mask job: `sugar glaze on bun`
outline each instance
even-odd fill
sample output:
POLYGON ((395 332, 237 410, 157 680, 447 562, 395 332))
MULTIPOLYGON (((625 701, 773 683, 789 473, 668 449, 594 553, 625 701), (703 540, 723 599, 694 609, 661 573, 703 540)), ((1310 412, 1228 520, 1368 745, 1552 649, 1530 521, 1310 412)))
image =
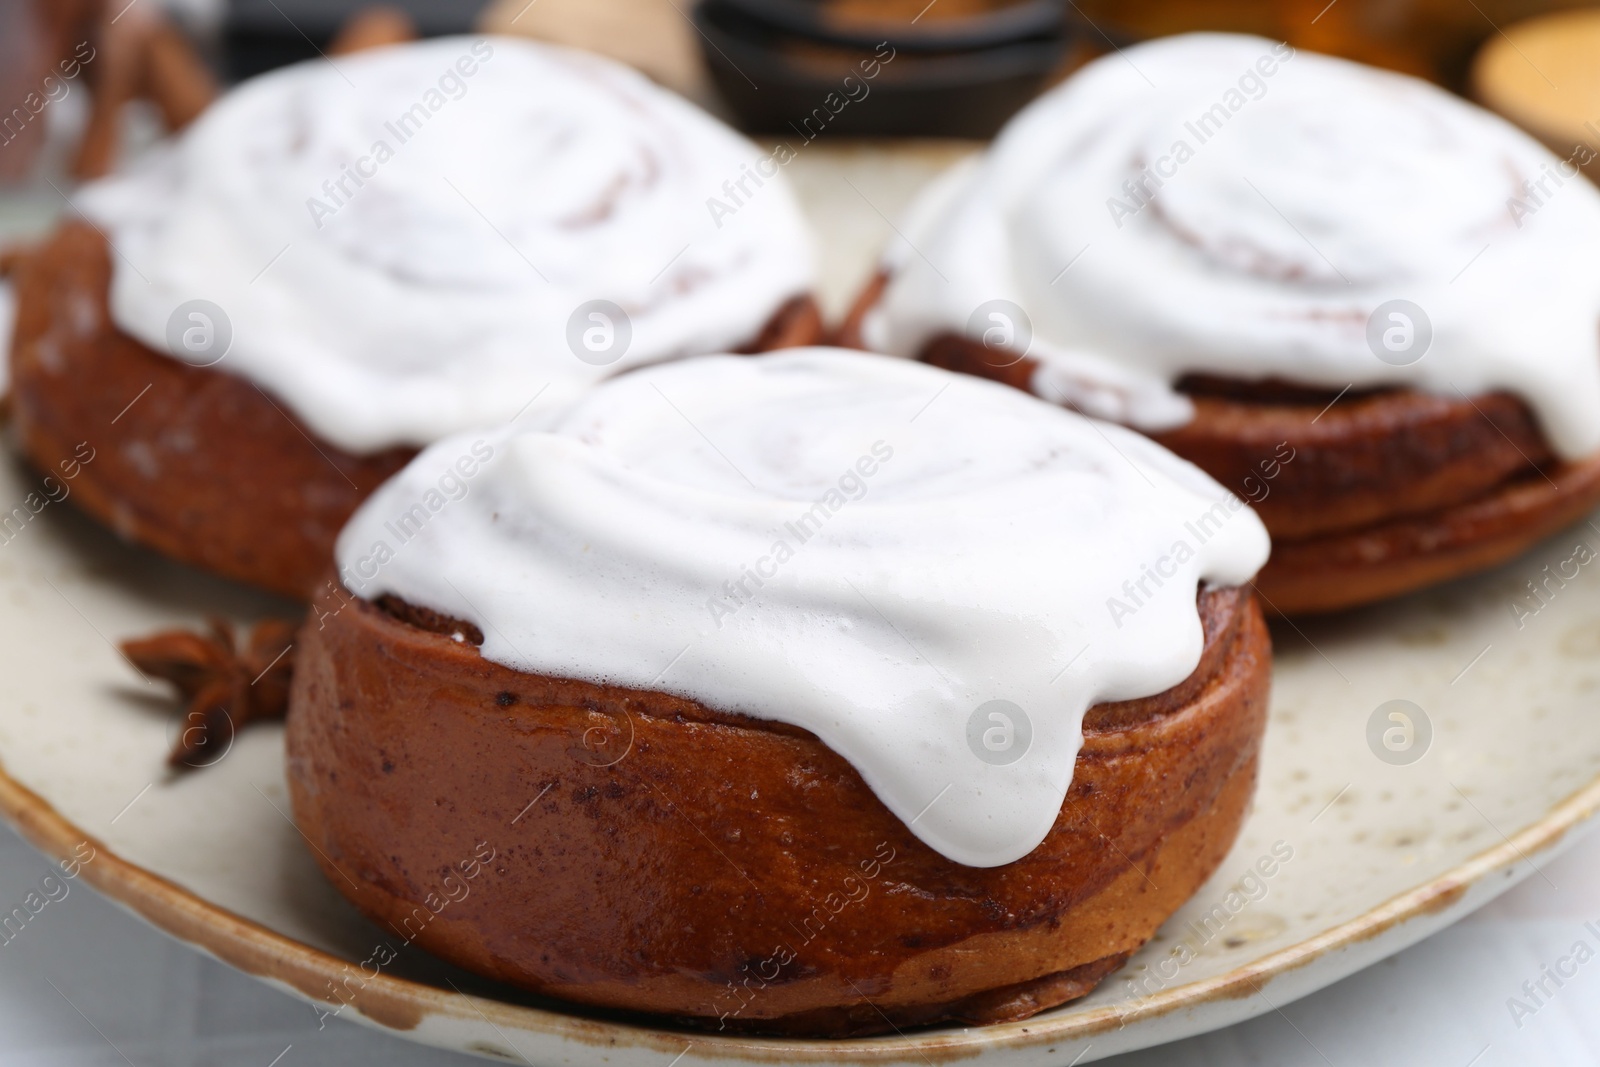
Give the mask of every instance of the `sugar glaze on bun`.
POLYGON ((277 397, 319 438, 353 454, 424 445, 462 429, 559 408, 589 384, 626 367, 747 345, 785 304, 812 285, 813 254, 809 233, 782 174, 758 175, 762 151, 714 118, 620 64, 584 53, 516 39, 454 37, 305 62, 250 80, 215 103, 177 140, 131 172, 85 188, 79 202, 117 249, 110 304, 117 326, 157 351, 169 352, 168 322, 189 300, 208 300, 228 316, 233 342, 217 369, 245 377, 277 397), (617 358, 580 359, 569 338, 575 326, 627 332, 606 339, 617 358), (705 201, 732 180, 749 194, 731 215, 712 215, 705 201), (578 312, 597 299, 619 306, 627 319, 598 324, 578 312))
POLYGON ((1253 513, 1201 472, 1135 433, 1089 420, 1006 387, 912 362, 820 348, 759 357, 706 357, 635 371, 600 385, 549 429, 458 435, 428 449, 366 502, 340 536, 337 554, 344 585, 368 601, 387 596, 478 627, 483 658, 526 673, 677 694, 716 709, 802 726, 850 762, 885 805, 931 847, 965 866, 1010 864, 1039 845, 1061 812, 1090 706, 1159 694, 1195 671, 1204 641, 1195 599, 1202 585, 1242 586, 1267 558, 1267 534, 1253 513), (1009 727, 1023 757, 1001 763, 981 755, 987 729, 1009 727), (997 700, 1005 721, 983 714, 997 700))
POLYGON ((1191 34, 1157 40, 1096 61, 1019 113, 984 156, 958 167, 923 194, 886 261, 887 289, 861 327, 868 347, 913 357, 941 333, 980 337, 990 320, 970 318, 984 302, 1003 299, 1023 308, 1031 329, 1032 389, 1040 395, 1151 432, 1174 429, 1193 417, 1193 405, 1175 386, 1189 373, 1328 388, 1403 387, 1460 399, 1504 390, 1528 403, 1557 457, 1571 461, 1600 450, 1600 192, 1544 147, 1506 122, 1426 82, 1250 36, 1191 34), (1371 331, 1412 330, 1421 358, 1378 358, 1371 331), (1401 321, 1384 309, 1394 300, 1422 309, 1401 321))

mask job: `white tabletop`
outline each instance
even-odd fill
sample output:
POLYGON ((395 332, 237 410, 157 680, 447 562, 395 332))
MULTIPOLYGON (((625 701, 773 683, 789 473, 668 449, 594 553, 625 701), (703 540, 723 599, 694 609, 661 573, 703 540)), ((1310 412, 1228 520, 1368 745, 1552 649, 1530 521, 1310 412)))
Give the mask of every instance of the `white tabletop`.
MULTIPOLYGON (((1584 924, 1600 929, 1600 836, 1593 836, 1470 918, 1401 954, 1303 1000, 1226 1030, 1104 1062, 1124 1067, 1405 1065, 1409 1067, 1491 1067, 1600 1064, 1600 938, 1584 924), (1546 978, 1537 1005, 1520 987, 1559 965, 1570 978, 1546 978), (1534 1011, 1515 1019, 1507 1000, 1515 996, 1534 1011)), ((206 1067, 216 1064, 274 1067, 380 1064, 390 1067, 448 1067, 485 1062, 414 1045, 337 1019, 320 1031, 313 1009, 178 944, 76 883, 67 898, 51 905, 0 950, 0 1067, 206 1067)), ((0 913, 20 904, 52 866, 11 832, 0 827, 0 913)))

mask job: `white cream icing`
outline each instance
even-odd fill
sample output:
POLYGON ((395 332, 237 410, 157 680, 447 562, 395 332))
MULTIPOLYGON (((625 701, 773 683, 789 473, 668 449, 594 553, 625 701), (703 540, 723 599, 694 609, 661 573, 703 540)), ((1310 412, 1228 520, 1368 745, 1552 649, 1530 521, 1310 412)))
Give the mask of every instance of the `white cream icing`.
POLYGON ((1036 393, 1149 431, 1171 428, 1192 418, 1192 406, 1171 387, 1184 373, 1205 372, 1245 379, 1272 377, 1325 387, 1398 385, 1454 396, 1503 389, 1526 399, 1558 455, 1571 459, 1600 450, 1600 193, 1564 161, 1500 119, 1425 82, 1252 37, 1200 34, 1158 40, 1094 62, 1016 115, 984 157, 935 183, 915 206, 885 262, 893 279, 864 329, 872 347, 910 357, 937 333, 973 333, 968 316, 985 300, 1009 299, 1031 319, 1036 393), (1410 300, 1432 323, 1431 347, 1404 367, 1378 358, 1367 340, 1368 319, 1390 300, 1410 300))
POLYGON ((468 427, 505 421, 538 396, 533 412, 557 410, 591 383, 626 367, 735 347, 753 339, 781 303, 811 288, 814 251, 797 204, 782 173, 757 173, 765 154, 712 117, 619 64, 584 53, 512 38, 442 38, 297 65, 247 82, 218 101, 185 133, 135 171, 86 187, 79 202, 116 245, 110 305, 117 324, 153 348, 168 352, 168 318, 186 301, 205 298, 223 309, 233 328, 232 346, 217 368, 243 376, 278 397, 319 436, 353 453, 428 443, 468 427), (627 312, 633 333, 620 362, 597 366, 576 358, 566 335, 571 314, 590 300, 609 300, 627 312), (726 199, 725 182, 744 190, 733 213, 708 211, 707 198, 726 199))
POLYGON ((1098 702, 1150 696, 1180 682, 1196 668, 1204 642, 1195 599, 1200 584, 1240 585, 1266 560, 1268 537, 1256 515, 1197 469, 1129 430, 1092 421, 1016 390, 909 361, 828 348, 756 357, 708 356, 632 372, 601 384, 547 429, 511 428, 453 437, 430 447, 365 503, 339 537, 336 554, 347 587, 366 598, 386 593, 479 625, 485 658, 518 670, 671 692, 722 710, 803 726, 853 764, 878 797, 926 843, 962 865, 997 866, 1026 856, 1050 831, 1072 778, 1084 711, 1098 702), (1012 702, 1010 744, 1002 721, 979 718, 1007 765, 982 760, 967 733, 978 709, 992 700, 1012 702))

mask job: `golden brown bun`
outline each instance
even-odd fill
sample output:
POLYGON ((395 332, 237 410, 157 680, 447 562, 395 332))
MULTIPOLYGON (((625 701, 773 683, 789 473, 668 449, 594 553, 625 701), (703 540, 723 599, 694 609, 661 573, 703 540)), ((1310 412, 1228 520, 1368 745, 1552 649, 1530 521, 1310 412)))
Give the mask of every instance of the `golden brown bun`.
POLYGON ((36 467, 49 472, 82 441, 96 453, 75 480, 70 500, 123 536, 184 562, 297 599, 306 599, 328 569, 335 536, 360 502, 415 454, 409 448, 356 457, 315 439, 276 401, 245 379, 211 368, 197 368, 149 348, 114 326, 106 303, 111 266, 106 242, 90 225, 69 223, 21 263, 16 273, 18 315, 11 356, 12 407, 23 453, 36 467))
MULTIPOLYGON (((1506 393, 1450 397, 1405 390, 1328 391, 1272 381, 1249 383, 1192 375, 1177 386, 1194 402, 1195 416, 1183 427, 1149 436, 1206 472, 1257 510, 1273 539, 1273 554, 1255 582, 1270 610, 1287 615, 1327 612, 1371 603, 1496 566, 1600 506, 1600 456, 1567 464, 1555 459, 1525 402, 1506 393)), ((948 334, 929 340, 919 358, 948 370, 982 376, 1029 392, 1037 361, 995 352, 970 339, 948 334)), ((880 296, 886 280, 882 275, 866 288, 838 334, 839 343, 861 348, 860 321, 880 296)))
POLYGON ((1600 460, 1599 456, 1575 463, 1561 464, 1511 480, 1481 498, 1427 515, 1397 520, 1358 530, 1297 541, 1274 541, 1271 559, 1256 579, 1256 588, 1273 609, 1283 614, 1308 614, 1333 611, 1372 603, 1458 577, 1487 570, 1519 555, 1583 517, 1600 504, 1600 460))
MULTIPOLYGON (((116 328, 106 307, 111 264, 104 238, 87 223, 68 223, 16 266, 18 315, 12 351, 12 403, 24 455, 48 472, 86 441, 96 455, 74 482, 72 499, 118 533, 181 561, 297 599, 308 600, 330 567, 335 536, 361 501, 416 454, 412 448, 394 448, 370 455, 353 455, 315 437, 280 401, 224 368, 196 368, 146 346, 116 328)), ((822 332, 815 302, 803 296, 779 309, 757 340, 762 349, 814 342, 822 332)))
POLYGON ((944 1021, 982 1023, 1021 1018, 1086 993, 1144 942, 1215 870, 1234 840, 1253 792, 1269 687, 1270 640, 1251 595, 1224 589, 1201 596, 1207 646, 1189 680, 1157 697, 1091 708, 1070 791, 1050 835, 1024 859, 994 869, 964 867, 929 849, 880 803, 852 766, 803 729, 712 710, 676 696, 520 673, 481 658, 472 627, 398 605, 355 600, 306 624, 299 646, 288 729, 289 781, 296 819, 331 883, 378 924, 469 970, 553 997, 604 1008, 666 1016, 703 1027, 834 1037, 944 1021), (495 859, 468 882, 464 862, 492 849, 495 859))

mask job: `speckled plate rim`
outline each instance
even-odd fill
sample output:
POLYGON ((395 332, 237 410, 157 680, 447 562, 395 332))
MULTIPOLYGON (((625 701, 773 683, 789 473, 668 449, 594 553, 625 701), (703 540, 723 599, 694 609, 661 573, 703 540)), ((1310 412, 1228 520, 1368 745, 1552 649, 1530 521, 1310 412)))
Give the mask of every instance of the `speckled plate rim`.
MULTIPOLYGON (((1536 870, 1534 856, 1552 857, 1572 843, 1600 811, 1599 776, 1497 846, 1322 933, 1213 977, 1172 987, 1150 996, 1132 1011, 1112 1006, 984 1027, 922 1031, 890 1037, 838 1040, 773 1039, 660 1029, 483 999, 380 973, 361 987, 340 1016, 436 1047, 540 1063, 568 1060, 572 1051, 605 1047, 613 1063, 634 1061, 628 1052, 681 1058, 692 1047, 698 1059, 723 1062, 876 1064, 959 1060, 1010 1051, 1056 1058, 1100 1046, 1093 1059, 1201 1033, 1280 1007, 1408 946, 1470 913, 1536 870), (557 1042, 567 1054, 534 1058, 506 1051, 507 1029, 557 1042)), ((325 991, 347 974, 348 962, 246 919, 122 858, 62 816, 47 801, 9 776, 0 764, 0 812, 32 844, 54 859, 65 859, 85 840, 97 848, 96 862, 83 868, 83 877, 97 890, 158 929, 314 1006, 340 1003, 325 991)))

